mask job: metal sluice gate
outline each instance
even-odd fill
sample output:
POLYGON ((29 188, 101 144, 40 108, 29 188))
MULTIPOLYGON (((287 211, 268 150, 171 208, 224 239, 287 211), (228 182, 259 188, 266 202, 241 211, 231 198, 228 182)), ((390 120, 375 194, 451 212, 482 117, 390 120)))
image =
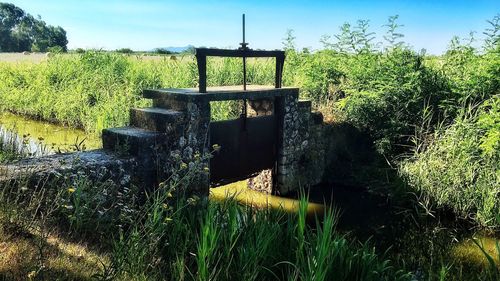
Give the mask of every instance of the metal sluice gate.
MULTIPOLYGON (((276 168, 278 134, 278 125, 276 115, 281 113, 274 109, 271 115, 252 117, 248 117, 247 109, 248 105, 247 99, 244 94, 239 100, 243 100, 242 112, 239 118, 234 120, 216 121, 210 123, 210 145, 218 144, 221 149, 210 159, 210 178, 211 184, 216 186, 248 178, 263 170, 276 168)), ((199 93, 207 93, 207 57, 240 57, 243 61, 243 89, 236 92, 247 92, 247 75, 246 58, 275 58, 276 62, 274 88, 278 89, 282 87, 282 80, 285 57, 285 52, 277 50, 271 51, 250 49, 245 39, 245 17, 243 13, 243 41, 238 49, 224 49, 196 48, 195 53, 199 75, 199 93)), ((275 99, 271 98, 274 107, 276 107, 275 99)), ((251 97, 256 100, 260 97, 251 97)))

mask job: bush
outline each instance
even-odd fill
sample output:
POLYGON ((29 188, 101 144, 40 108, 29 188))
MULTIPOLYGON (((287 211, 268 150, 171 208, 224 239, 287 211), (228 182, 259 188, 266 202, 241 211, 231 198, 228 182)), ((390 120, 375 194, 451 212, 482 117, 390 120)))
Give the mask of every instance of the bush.
POLYGON ((483 104, 477 114, 470 110, 456 119, 455 123, 435 133, 426 149, 416 152, 413 158, 403 162, 401 166, 401 173, 416 190, 421 192, 439 207, 444 207, 452 209, 463 217, 472 219, 484 226, 496 227, 500 226, 500 177, 498 164, 500 160, 500 111, 500 98, 496 97, 483 104))
POLYGON ((433 121, 434 125, 438 119, 440 103, 448 98, 449 92, 443 78, 436 71, 424 65, 424 56, 407 49, 395 48, 384 54, 374 55, 359 55, 349 59, 348 68, 344 71, 346 78, 344 83, 338 86, 346 92, 346 98, 337 104, 344 113, 347 119, 359 128, 370 133, 374 140, 380 153, 393 157, 406 151, 415 125, 420 123, 424 112, 428 109, 437 113, 433 121))
POLYGON ((128 48, 119 48, 121 49, 117 49, 115 52, 119 53, 128 54, 132 54, 134 51, 132 49, 128 48))
POLYGON ((174 54, 174 52, 167 50, 169 49, 161 48, 156 48, 154 51, 154 53, 159 54, 174 54))

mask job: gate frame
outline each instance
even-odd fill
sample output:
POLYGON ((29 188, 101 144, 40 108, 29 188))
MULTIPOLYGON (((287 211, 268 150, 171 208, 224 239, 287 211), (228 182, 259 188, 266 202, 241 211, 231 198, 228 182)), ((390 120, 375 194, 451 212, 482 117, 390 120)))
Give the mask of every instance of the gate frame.
MULTIPOLYGON (((273 57, 276 59, 275 82, 275 88, 282 88, 282 78, 285 59, 285 52, 277 50, 273 51, 268 51, 254 50, 246 48, 236 49, 238 50, 225 49, 197 48, 195 48, 195 56, 197 61, 199 76, 199 93, 207 93, 207 77, 206 70, 207 58, 208 56, 217 57, 240 57, 244 59, 250 57, 262 57, 260 58, 269 57, 273 57)), ((246 68, 244 62, 244 74, 243 89, 246 90, 246 68)))

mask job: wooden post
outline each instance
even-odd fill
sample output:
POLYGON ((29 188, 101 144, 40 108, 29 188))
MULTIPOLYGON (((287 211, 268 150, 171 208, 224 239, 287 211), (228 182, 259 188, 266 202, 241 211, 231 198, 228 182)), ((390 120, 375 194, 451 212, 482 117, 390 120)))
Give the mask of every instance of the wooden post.
POLYGON ((285 59, 285 54, 276 56, 276 67, 275 84, 275 88, 281 88, 282 86, 282 80, 283 70, 285 59))
POLYGON ((199 92, 202 93, 206 93, 207 84, 206 65, 206 55, 204 54, 196 54, 197 63, 198 67, 199 75, 199 92))

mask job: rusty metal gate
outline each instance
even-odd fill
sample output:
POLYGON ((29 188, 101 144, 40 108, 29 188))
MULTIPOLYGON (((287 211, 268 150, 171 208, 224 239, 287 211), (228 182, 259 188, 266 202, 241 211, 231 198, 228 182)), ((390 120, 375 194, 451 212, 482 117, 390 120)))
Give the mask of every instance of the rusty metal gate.
POLYGON ((234 120, 218 121, 210 123, 210 141, 212 145, 216 144, 220 146, 220 150, 216 152, 210 162, 210 178, 212 185, 220 185, 246 179, 263 170, 274 168, 276 159, 277 125, 275 115, 268 116, 241 118, 234 120))

